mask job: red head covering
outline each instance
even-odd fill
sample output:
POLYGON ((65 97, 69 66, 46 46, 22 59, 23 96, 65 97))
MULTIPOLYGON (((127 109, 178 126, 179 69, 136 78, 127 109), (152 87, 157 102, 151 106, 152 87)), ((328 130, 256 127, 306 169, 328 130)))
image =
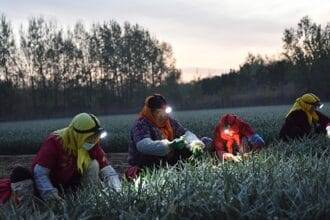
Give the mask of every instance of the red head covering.
POLYGON ((214 137, 213 144, 215 147, 217 151, 227 152, 232 153, 233 149, 232 145, 236 142, 237 145, 240 145, 241 138, 244 136, 248 137, 254 134, 255 133, 251 126, 245 122, 237 116, 233 114, 226 114, 220 119, 214 131, 214 137), (225 130, 227 127, 230 133, 226 133, 225 130))

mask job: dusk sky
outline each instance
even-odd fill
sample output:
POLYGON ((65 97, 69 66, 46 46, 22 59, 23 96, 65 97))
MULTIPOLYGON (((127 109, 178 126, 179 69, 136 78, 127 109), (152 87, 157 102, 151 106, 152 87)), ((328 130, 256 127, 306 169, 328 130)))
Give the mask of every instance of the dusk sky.
POLYGON ((0 13, 4 13, 10 20, 17 30, 20 24, 26 24, 29 18, 33 16, 40 16, 57 21, 59 25, 68 26, 78 21, 82 21, 87 24, 109 20, 114 20, 122 23, 126 21, 139 24, 148 29, 153 36, 172 45, 178 68, 183 69, 183 80, 187 81, 197 77, 196 72, 202 77, 214 74, 219 74, 230 69, 237 69, 249 52, 256 54, 278 57, 282 49, 282 33, 285 28, 294 27, 304 15, 308 15, 314 21, 323 25, 330 21, 330 0, 256 0, 252 1, 242 0, 169 0, 165 1, 151 0, 93 0, 88 1, 78 0, 27 0, 0 0, 0 13))

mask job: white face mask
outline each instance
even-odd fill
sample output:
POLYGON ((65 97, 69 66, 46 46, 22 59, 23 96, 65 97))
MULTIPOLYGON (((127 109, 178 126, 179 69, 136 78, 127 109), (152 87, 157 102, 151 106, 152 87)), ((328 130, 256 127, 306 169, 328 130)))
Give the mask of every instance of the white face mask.
POLYGON ((95 145, 95 143, 84 143, 83 148, 88 151, 94 147, 95 145))

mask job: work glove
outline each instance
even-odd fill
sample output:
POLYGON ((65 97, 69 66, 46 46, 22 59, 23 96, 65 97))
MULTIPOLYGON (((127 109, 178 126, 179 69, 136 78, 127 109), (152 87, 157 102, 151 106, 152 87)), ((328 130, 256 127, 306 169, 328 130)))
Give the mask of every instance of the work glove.
POLYGON ((327 137, 330 138, 330 123, 328 123, 326 128, 327 132, 327 137))
POLYGON ((231 161, 238 162, 242 161, 242 158, 240 156, 236 156, 230 153, 224 153, 223 156, 223 160, 226 161, 231 161))
POLYGON ((183 136, 187 143, 187 148, 192 152, 194 156, 198 156, 202 154, 204 150, 205 146, 205 144, 193 133, 189 131, 186 131, 186 132, 183 136))
POLYGON ((194 141, 188 145, 189 149, 191 150, 192 154, 194 157, 198 157, 202 155, 205 147, 205 144, 201 141, 194 141))
POLYGON ((102 179, 104 184, 108 187, 116 191, 117 192, 121 192, 122 188, 122 185, 118 175, 116 171, 109 165, 100 170, 100 174, 101 178, 102 179))
POLYGON ((264 145, 265 145, 265 143, 262 137, 258 134, 255 134, 253 135, 248 138, 248 142, 253 146, 256 147, 260 147, 264 145))
POLYGON ((169 145, 170 149, 175 150, 181 150, 186 147, 186 142, 183 137, 182 137, 175 139, 169 143, 169 145))

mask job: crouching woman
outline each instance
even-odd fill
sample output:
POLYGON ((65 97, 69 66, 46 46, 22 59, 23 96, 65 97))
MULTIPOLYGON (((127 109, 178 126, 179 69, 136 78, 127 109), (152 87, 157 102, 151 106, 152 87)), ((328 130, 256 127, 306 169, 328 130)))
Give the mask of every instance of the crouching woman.
POLYGON ((185 129, 179 122, 172 118, 169 114, 171 110, 164 97, 158 94, 155 94, 146 98, 143 108, 133 126, 130 133, 130 143, 128 153, 128 162, 129 166, 126 173, 126 176, 130 181, 137 177, 143 168, 159 167, 161 165, 168 164, 173 165, 180 160, 183 160, 188 158, 194 154, 199 154, 203 152, 205 146, 203 142, 196 137, 193 133, 185 129))
POLYGON ((241 160, 241 156, 251 151, 257 151, 261 149, 265 144, 263 138, 255 132, 251 126, 242 119, 235 115, 231 114, 228 114, 221 117, 215 129, 213 143, 214 149, 219 159, 224 160, 232 160, 237 162, 241 160))
POLYGON ((330 118, 320 112, 320 109, 324 106, 320 101, 319 97, 312 93, 307 93, 297 99, 289 112, 286 117, 285 122, 282 127, 280 133, 280 138, 284 141, 288 141, 291 139, 303 138, 305 136, 312 134, 323 134, 328 133, 328 137, 330 137, 330 118))
POLYGON ((75 190, 77 187, 89 184, 97 184, 102 182, 118 191, 121 191, 121 183, 117 173, 110 165, 105 153, 100 146, 100 139, 104 137, 106 133, 100 125, 100 122, 94 115, 86 113, 82 113, 75 116, 68 127, 56 131, 50 134, 45 140, 33 161, 32 165, 32 169, 36 187, 42 199, 47 200, 61 200, 61 194, 68 190, 75 190), (64 192, 60 191, 64 188, 64 192))

